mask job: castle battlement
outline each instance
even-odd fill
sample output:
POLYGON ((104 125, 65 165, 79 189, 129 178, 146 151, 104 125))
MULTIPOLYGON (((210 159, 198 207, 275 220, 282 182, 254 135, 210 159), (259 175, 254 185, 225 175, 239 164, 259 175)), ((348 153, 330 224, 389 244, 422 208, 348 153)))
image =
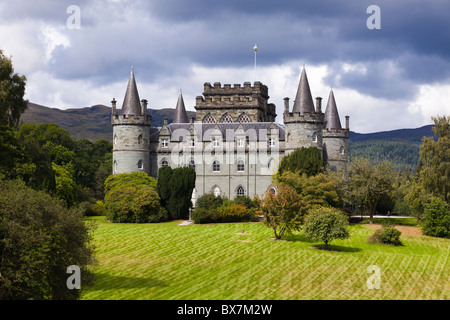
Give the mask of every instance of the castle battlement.
POLYGON ((140 115, 139 116, 135 116, 131 114, 127 115, 123 115, 115 114, 116 115, 112 115, 112 125, 144 125, 151 126, 152 118, 149 114, 144 116, 140 115))
POLYGON ((257 80, 252 87, 250 82, 244 82, 243 86, 240 84, 234 84, 233 86, 230 84, 223 84, 223 85, 219 82, 215 82, 212 86, 210 82, 204 83, 204 89, 203 96, 218 95, 256 95, 260 94, 267 99, 269 98, 268 93, 268 87, 257 80))
POLYGON ((349 130, 347 129, 324 129, 322 132, 323 137, 326 138, 349 138, 349 130))
POLYGON ((307 112, 302 113, 298 112, 290 112, 286 113, 286 111, 283 115, 283 119, 285 124, 290 123, 306 123, 304 122, 320 123, 324 121, 324 113, 320 113, 314 112, 311 113, 307 112))

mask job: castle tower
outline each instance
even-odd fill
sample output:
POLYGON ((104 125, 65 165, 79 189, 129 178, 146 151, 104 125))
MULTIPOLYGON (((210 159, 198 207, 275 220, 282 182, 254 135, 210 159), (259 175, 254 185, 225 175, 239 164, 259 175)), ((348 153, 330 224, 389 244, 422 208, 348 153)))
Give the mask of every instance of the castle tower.
POLYGON ((345 169, 348 162, 348 151, 349 129, 349 117, 346 115, 346 129, 342 128, 336 103, 333 91, 331 89, 325 113, 325 120, 323 132, 323 142, 324 158, 332 170, 345 169))
POLYGON ((113 128, 113 174, 125 173, 129 173, 133 171, 144 172, 150 175, 150 141, 149 141, 151 121, 151 117, 147 115, 147 100, 144 99, 140 101, 133 70, 131 70, 127 88, 120 113, 116 111, 116 100, 112 99, 112 115, 111 120, 113 128))
POLYGON ((286 155, 299 148, 304 147, 308 147, 315 146, 322 152, 322 132, 324 121, 324 114, 321 110, 321 97, 316 98, 316 108, 315 110, 305 68, 303 67, 292 112, 289 112, 289 98, 284 98, 285 104, 283 117, 286 130, 285 131, 285 151, 286 155))
POLYGON ((182 93, 180 92, 175 110, 173 119, 173 123, 189 123, 187 114, 183 98, 182 93))
POLYGON ((259 122, 271 122, 275 121, 276 113, 276 106, 272 103, 268 103, 269 96, 268 93, 268 87, 257 80, 252 87, 250 82, 244 82, 243 86, 240 84, 225 84, 222 86, 220 82, 215 82, 213 86, 208 81, 204 85, 204 89, 203 96, 196 96, 196 122, 204 123, 259 122))

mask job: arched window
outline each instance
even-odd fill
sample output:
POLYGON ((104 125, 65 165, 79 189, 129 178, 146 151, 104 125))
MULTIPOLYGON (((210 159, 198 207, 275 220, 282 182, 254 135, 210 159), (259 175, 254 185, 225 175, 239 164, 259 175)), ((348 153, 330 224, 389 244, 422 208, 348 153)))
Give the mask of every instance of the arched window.
POLYGON ((245 195, 245 191, 243 187, 241 185, 237 188, 236 192, 237 196, 243 196, 245 195))
POLYGON ((317 134, 314 132, 312 136, 312 140, 313 142, 317 142, 317 134))
POLYGON ((114 161, 114 172, 117 173, 118 169, 118 165, 117 161, 114 161))
POLYGON ((216 159, 213 163, 213 172, 220 172, 220 162, 217 160, 216 159))
POLYGON ((242 113, 238 118, 238 122, 243 123, 250 123, 251 121, 250 117, 245 113, 242 113))
POLYGON ((238 160, 237 165, 237 171, 240 172, 244 172, 245 170, 245 164, 243 160, 238 160))
POLYGON ((114 137, 114 145, 117 145, 118 143, 118 139, 116 135, 114 137))
POLYGON ((162 159, 161 166, 164 167, 169 165, 168 161, 164 159, 163 161, 162 159))
POLYGON ((141 133, 138 137, 138 144, 142 144, 142 140, 143 140, 142 134, 141 133))
POLYGON ((216 119, 209 113, 204 117, 202 122, 205 123, 216 123, 216 119))
POLYGON ((342 145, 340 148, 340 154, 343 155, 345 154, 345 149, 342 145))
POLYGON ((232 123, 234 122, 233 119, 229 113, 226 113, 221 117, 220 122, 223 123, 232 123))
POLYGON ((276 194, 276 191, 274 187, 271 187, 269 190, 271 194, 276 194))
POLYGON ((215 197, 217 197, 221 195, 221 191, 219 187, 217 186, 215 186, 213 190, 213 193, 215 197))
POLYGON ((137 165, 138 169, 143 169, 143 161, 141 160, 139 160, 137 165))
POLYGON ((193 159, 191 159, 189 163, 189 167, 193 168, 195 171, 195 163, 193 159))

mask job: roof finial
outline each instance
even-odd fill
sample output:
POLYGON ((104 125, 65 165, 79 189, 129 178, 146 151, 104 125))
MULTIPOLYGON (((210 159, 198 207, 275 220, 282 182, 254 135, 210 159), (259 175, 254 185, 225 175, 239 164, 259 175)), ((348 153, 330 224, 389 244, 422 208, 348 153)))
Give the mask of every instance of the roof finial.
POLYGON ((131 65, 131 73, 133 74, 134 73, 133 69, 133 65, 131 65))

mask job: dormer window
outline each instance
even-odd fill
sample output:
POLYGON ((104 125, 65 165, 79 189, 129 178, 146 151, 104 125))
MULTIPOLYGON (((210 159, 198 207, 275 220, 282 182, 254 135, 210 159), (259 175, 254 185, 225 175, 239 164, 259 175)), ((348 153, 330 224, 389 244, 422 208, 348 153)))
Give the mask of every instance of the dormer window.
POLYGON ((162 139, 161 142, 162 148, 168 148, 168 140, 166 139, 162 139))
POLYGON ((242 138, 238 138, 237 141, 237 147, 242 147, 246 146, 244 144, 244 139, 242 138))
POLYGON ((189 143, 189 147, 193 148, 194 146, 195 148, 195 140, 194 139, 190 139, 189 143))
POLYGON ((269 138, 269 144, 268 142, 269 147, 275 147, 275 138, 269 138))
POLYGON ((214 137, 213 140, 213 147, 219 147, 220 145, 220 141, 218 137, 214 137))

